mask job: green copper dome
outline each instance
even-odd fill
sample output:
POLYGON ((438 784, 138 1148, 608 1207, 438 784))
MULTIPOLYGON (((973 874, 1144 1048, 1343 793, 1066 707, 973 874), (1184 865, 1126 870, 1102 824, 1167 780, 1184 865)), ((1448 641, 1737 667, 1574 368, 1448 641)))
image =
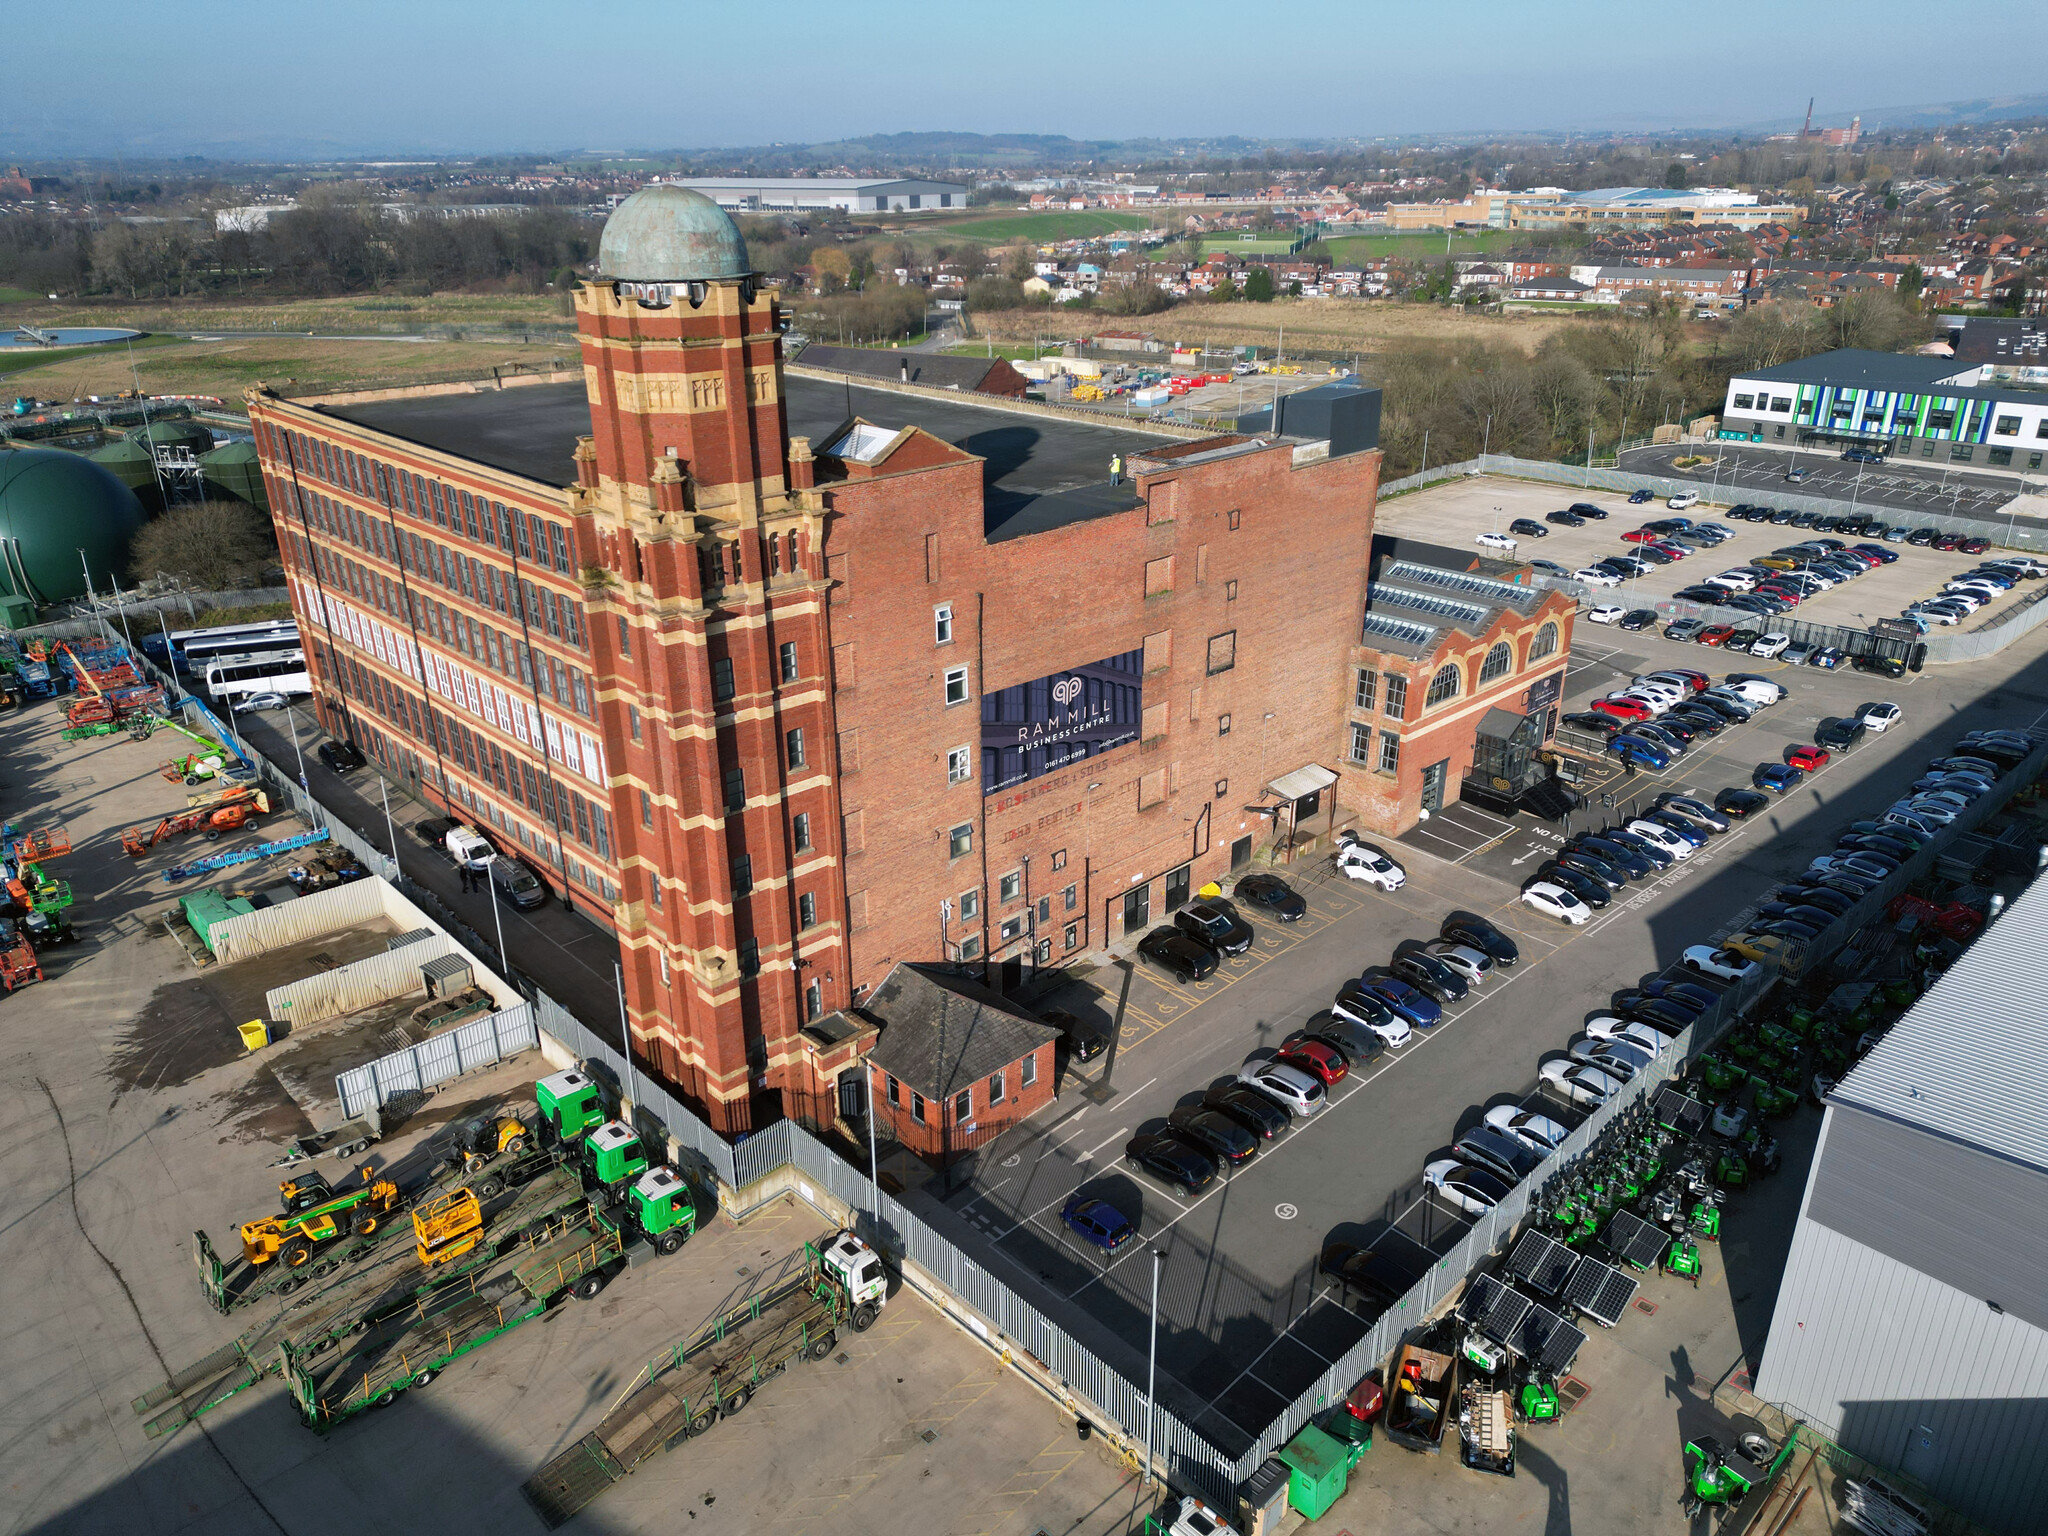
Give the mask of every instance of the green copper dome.
POLYGON ((597 266, 605 278, 618 281, 678 282, 741 278, 751 271, 743 238, 732 219, 707 196, 684 187, 663 184, 646 187, 626 198, 608 219, 601 237, 597 266))

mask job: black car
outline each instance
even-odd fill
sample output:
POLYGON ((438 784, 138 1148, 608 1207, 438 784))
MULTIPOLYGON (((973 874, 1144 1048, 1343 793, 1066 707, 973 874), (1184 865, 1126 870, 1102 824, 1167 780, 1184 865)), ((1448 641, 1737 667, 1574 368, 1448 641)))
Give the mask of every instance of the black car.
POLYGON ((320 743, 316 754, 321 762, 331 771, 338 774, 344 774, 364 766, 366 761, 364 754, 352 742, 331 740, 320 743))
POLYGON ((1387 967, 1395 976, 1420 990, 1441 1004, 1463 999, 1469 992, 1469 983, 1457 971, 1431 956, 1416 952, 1395 955, 1387 967))
POLYGON ((1580 850, 1564 849, 1556 857, 1556 862, 1567 868, 1573 869, 1600 882, 1610 890, 1622 890, 1629 880, 1622 871, 1595 855, 1580 850))
POLYGON ((1137 951, 1140 957, 1173 974, 1182 983, 1205 979, 1217 969, 1218 960, 1215 952, 1172 927, 1152 929, 1138 944, 1137 951))
POLYGON ((1546 515, 1545 521, 1557 525, 1571 527, 1583 527, 1587 519, 1579 514, 1566 510, 1559 510, 1546 515))
POLYGON ((1566 846, 1581 850, 1621 868, 1634 879, 1646 879, 1657 871, 1658 866, 1639 850, 1601 836, 1586 834, 1573 839, 1566 846))
POLYGON ((1688 703, 1676 707, 1664 718, 1668 721, 1674 719, 1681 721, 1696 732, 1711 736, 1718 734, 1729 722, 1709 708, 1688 703))
POLYGON ((1755 712, 1754 707, 1747 707, 1702 693, 1692 701, 1696 706, 1710 710, 1730 723, 1743 723, 1752 718, 1755 712))
POLYGON ((1911 856, 1915 850, 1899 840, 1886 835, 1874 834, 1852 834, 1839 840, 1837 846, 1840 851, 1864 851, 1878 853, 1900 863, 1911 856))
POLYGON ((1760 638, 1761 631, 1745 627, 1736 629, 1725 642, 1725 649, 1730 652, 1745 651, 1760 638))
POLYGON ((1728 788, 1717 792, 1713 802, 1715 810, 1723 815, 1735 818, 1745 818, 1767 808, 1771 803, 1770 798, 1752 789, 1738 788, 1728 788))
POLYGON ((1596 521, 1605 521, 1609 514, 1603 509, 1589 503, 1574 503, 1569 506, 1570 511, 1584 518, 1596 521))
POLYGON ((1239 1082, 1232 1081, 1208 1090, 1201 1101, 1204 1107, 1228 1115, 1262 1139, 1272 1140, 1288 1128, 1292 1120, 1292 1113, 1276 1100, 1239 1082))
POLYGON ((1629 849, 1653 866, 1653 871, 1668 868, 1676 862, 1675 857, 1668 849, 1627 828, 1607 828, 1597 834, 1603 841, 1615 843, 1629 849))
POLYGON ((1858 743, 1866 733, 1866 728, 1860 720, 1845 718, 1832 718, 1822 721, 1815 731, 1816 744, 1834 751, 1844 751, 1858 743))
POLYGON ((1484 918, 1466 911, 1458 910, 1449 914, 1442 923, 1440 933, 1444 939, 1471 946, 1488 955, 1498 966, 1511 967, 1519 961, 1519 951, 1512 939, 1484 918))
MULTIPOLYGON (((1695 1006, 1690 999, 1652 996, 1644 987, 1624 989, 1613 994, 1613 1007, 1624 1015, 1643 1018, 1636 1010, 1649 1003, 1664 1002, 1675 1006, 1689 1015, 1687 1024, 1704 1012, 1710 1004, 1695 1006)), ((1650 1022, 1659 1033, 1674 1034, 1685 1025, 1673 1026, 1660 1025, 1644 1017, 1645 1022, 1650 1022)))
POLYGON ((1247 1128, 1223 1112, 1198 1106, 1187 1106, 1173 1110, 1168 1117, 1168 1124, 1174 1133, 1200 1147, 1222 1162, 1237 1165, 1249 1160, 1257 1150, 1257 1138, 1247 1128))
POLYGON ((1688 1027, 1698 1015, 1690 1006, 1673 998, 1646 998, 1628 1011, 1628 1017, 1648 1023, 1661 1030, 1677 1031, 1688 1027))
POLYGON ((1222 955, 1236 955, 1244 953, 1250 948, 1256 936, 1254 930, 1223 902, 1202 901, 1183 907, 1174 913, 1174 926, 1194 941, 1222 955))
POLYGON ((1939 536, 1939 530, 1929 527, 1915 530, 1908 535, 1905 541, 1909 546, 1924 547, 1931 546, 1939 536))
POLYGON ((1048 1008, 1039 1015, 1044 1022, 1060 1030, 1063 1043, 1071 1060, 1086 1062, 1100 1056, 1108 1046, 1108 1033, 1103 1027, 1064 1010, 1048 1008))
POLYGON ((1196 1195, 1213 1182, 1219 1172, 1217 1161, 1207 1152, 1174 1134, 1140 1133, 1126 1144, 1124 1158, 1132 1165, 1189 1195, 1196 1195))
POLYGON ((1532 880, 1548 881, 1566 889, 1588 906, 1596 910, 1605 908, 1610 902, 1610 890, 1600 881, 1575 869, 1552 861, 1539 865, 1532 880))
POLYGON ((1894 679, 1903 677, 1907 670, 1906 663, 1900 658, 1870 655, 1857 655, 1852 659, 1851 666, 1855 670, 1894 679))
POLYGON ((1549 530, 1540 523, 1522 517, 1510 523, 1508 531, 1512 534, 1540 538, 1547 537, 1549 530))
POLYGON ((1793 901, 1785 901, 1768 905, 1785 907, 1785 911, 1765 914, 1772 917, 1786 917, 1823 932, 1836 921, 1840 915, 1812 903, 1793 901))
POLYGON ((1467 1132, 1451 1148, 1453 1155, 1468 1163, 1517 1183, 1541 1165, 1544 1157, 1519 1139, 1489 1126, 1481 1125, 1467 1132))
MULTIPOLYGON (((1290 1035, 1285 1044, 1300 1038, 1317 1040, 1337 1050, 1353 1068, 1372 1062, 1385 1053, 1386 1044, 1372 1028, 1329 1010, 1322 1010, 1308 1020, 1298 1035, 1290 1035)), ((1354 1008, 1358 1007, 1360 989, 1346 988, 1343 994, 1354 1008)))
POLYGON ((1637 545, 1637 557, 1654 565, 1662 567, 1675 563, 1675 557, 1654 545, 1637 545))
POLYGON ((1307 912, 1307 901, 1280 876, 1260 873, 1243 876, 1235 883, 1234 892, 1236 899, 1248 905, 1263 909, 1282 921, 1297 921, 1307 912))
POLYGON ((462 824, 448 818, 429 818, 413 824, 410 830, 426 846, 445 855, 446 851, 445 839, 447 834, 462 824))
POLYGON ((1561 723, 1610 736, 1623 728, 1625 722, 1603 713, 1595 711, 1567 713, 1561 717, 1561 723))
POLYGON ((1657 622, 1659 615, 1652 609, 1639 609, 1627 612, 1619 622, 1619 629, 1630 631, 1640 631, 1651 627, 1657 622))
POLYGON ((1408 1293, 1423 1277, 1429 1267, 1426 1253, 1421 1263, 1388 1248, 1366 1249, 1342 1242, 1325 1245, 1319 1257, 1318 1270, 1323 1276, 1382 1305, 1392 1305, 1408 1293))

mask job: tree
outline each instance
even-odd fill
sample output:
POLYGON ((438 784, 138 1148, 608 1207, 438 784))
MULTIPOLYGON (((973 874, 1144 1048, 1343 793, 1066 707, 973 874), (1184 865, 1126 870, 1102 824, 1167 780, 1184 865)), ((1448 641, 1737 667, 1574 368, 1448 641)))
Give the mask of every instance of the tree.
POLYGON ((1923 271, 1917 262, 1909 262, 1901 275, 1897 290, 1902 299, 1917 301, 1925 286, 1925 279, 1923 271))
POLYGON ((174 507, 145 526, 136 536, 129 555, 135 578, 144 580, 160 574, 173 577, 190 589, 211 591, 259 585, 265 574, 279 563, 271 521, 260 510, 238 501, 211 501, 174 507))
POLYGON ((1263 265, 1252 267, 1247 274, 1242 295, 1248 301, 1264 303, 1273 300, 1276 291, 1272 275, 1268 268, 1263 265))
POLYGON ((1007 277, 984 277, 975 279, 967 285, 966 294, 967 309, 971 312, 1018 309, 1025 307, 1028 300, 1019 282, 1007 277))
POLYGON ((811 262, 820 292, 830 294, 848 286, 852 273, 852 261, 844 250, 836 246, 826 246, 813 253, 811 262))
POLYGON ((1664 183, 1667 188, 1684 189, 1688 184, 1688 174, 1686 168, 1681 162, 1673 161, 1667 167, 1664 177, 1664 183))
POLYGON ((1239 289, 1226 275, 1212 288, 1208 296, 1210 302, 1219 303, 1231 302, 1239 297, 1239 289))

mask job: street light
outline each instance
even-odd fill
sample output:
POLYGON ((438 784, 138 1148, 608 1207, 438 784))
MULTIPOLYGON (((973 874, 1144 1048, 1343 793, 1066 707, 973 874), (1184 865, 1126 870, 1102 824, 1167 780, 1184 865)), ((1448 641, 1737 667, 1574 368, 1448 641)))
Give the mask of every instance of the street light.
POLYGON ((1164 1256, 1162 1249, 1154 1248, 1152 1254, 1151 1312, 1146 1403, 1146 1425, 1144 1441, 1142 1486, 1149 1487, 1153 1480, 1153 1440, 1155 1424, 1155 1400, 1159 1278, 1164 1256))
POLYGON ((388 794, 388 782, 380 772, 379 779, 384 814, 387 824, 387 836, 391 844, 394 875, 402 874, 398 853, 398 845, 395 834, 395 828, 390 812, 388 794))
POLYGON ((304 792, 310 793, 308 781, 305 771, 295 708, 287 704, 287 716, 291 723, 292 738, 297 764, 299 785, 304 792))

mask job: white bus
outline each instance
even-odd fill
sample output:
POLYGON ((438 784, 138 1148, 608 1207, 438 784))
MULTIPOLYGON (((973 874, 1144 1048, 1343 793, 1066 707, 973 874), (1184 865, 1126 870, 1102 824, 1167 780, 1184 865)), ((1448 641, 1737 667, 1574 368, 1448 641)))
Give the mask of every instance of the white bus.
POLYGON ((312 691, 303 650, 253 654, 236 654, 212 658, 205 664, 204 677, 207 694, 212 700, 232 702, 249 694, 261 692, 276 692, 289 697, 305 695, 312 691))
POLYGON ((171 659, 177 668, 195 673, 202 672, 207 662, 217 657, 231 654, 256 653, 297 648, 300 642, 299 630, 295 620, 283 619, 263 623, 174 632, 169 636, 171 659))

